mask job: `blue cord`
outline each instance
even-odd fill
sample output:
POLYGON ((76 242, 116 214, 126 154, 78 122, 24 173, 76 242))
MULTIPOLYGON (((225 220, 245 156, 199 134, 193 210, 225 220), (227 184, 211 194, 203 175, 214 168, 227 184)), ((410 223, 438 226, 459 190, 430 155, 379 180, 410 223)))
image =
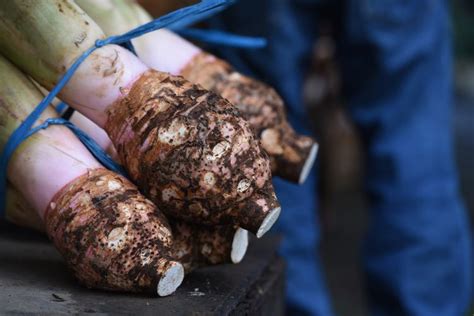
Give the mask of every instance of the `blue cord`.
MULTIPOLYGON (((26 138, 39 129, 37 128, 31 130, 32 126, 61 90, 68 82, 82 62, 93 52, 97 49, 109 44, 115 44, 119 45, 128 42, 132 39, 183 20, 196 21, 196 16, 209 16, 217 12, 222 10, 234 2, 236 0, 203 0, 200 3, 179 9, 138 27, 122 35, 112 36, 102 40, 97 40, 94 45, 88 49, 80 56, 77 59, 60 79, 57 84, 12 134, 5 146, 0 157, 0 217, 4 217, 6 201, 7 171, 8 163, 14 151, 26 138)), ((65 125, 74 131, 73 124, 69 125, 59 119, 51 120, 49 124, 55 123, 65 125)))
POLYGON ((254 49, 266 47, 267 43, 266 38, 243 36, 217 30, 206 29, 188 28, 184 28, 182 29, 175 29, 174 31, 180 35, 184 37, 207 43, 220 45, 241 48, 256 48, 254 49))

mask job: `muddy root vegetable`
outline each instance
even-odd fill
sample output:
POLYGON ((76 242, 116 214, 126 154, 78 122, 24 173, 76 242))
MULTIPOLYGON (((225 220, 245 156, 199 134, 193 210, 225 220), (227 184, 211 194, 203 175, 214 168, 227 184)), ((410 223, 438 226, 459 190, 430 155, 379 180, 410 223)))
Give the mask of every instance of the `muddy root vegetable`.
MULTIPOLYGON (((8 165, 8 181, 35 211, 40 221, 44 222, 48 234, 78 279, 87 286, 102 289, 137 292, 144 291, 165 295, 171 294, 181 284, 184 274, 182 265, 170 259, 171 232, 167 221, 154 205, 138 192, 137 188, 126 179, 103 168, 75 136, 65 126, 52 126, 29 137, 15 151, 8 165), (124 264, 119 268, 118 263, 124 264)), ((0 141, 0 146, 3 148, 11 134, 40 101, 43 96, 26 77, 0 55, 0 141)), ((43 114, 39 121, 44 121, 48 116, 55 117, 55 111, 49 108, 43 114)), ((28 214, 22 213, 23 219, 28 214)), ((27 218, 30 222, 35 219, 27 218)))
MULTIPOLYGON (((170 224, 173 237, 173 242, 170 257, 175 261, 179 262, 183 266, 185 274, 199 267, 227 263, 239 263, 245 255, 248 245, 249 240, 248 231, 241 228, 230 226, 203 226, 191 224, 176 220, 171 220, 170 224)), ((28 228, 33 229, 42 233, 46 233, 43 221, 17 190, 9 185, 7 193, 7 199, 6 216, 7 220, 17 225, 28 228)))
MULTIPOLYGON (((203 226, 191 224, 176 220, 171 220, 170 224, 173 237, 173 242, 170 257, 175 261, 179 262, 183 266, 185 274, 199 267, 218 264, 229 263, 239 263, 245 255, 248 245, 249 240, 248 231, 241 228, 230 226, 203 226)), ((7 194, 7 199, 6 216, 7 220, 17 225, 29 228, 44 233, 46 232, 43 221, 17 190, 9 186, 7 194)))
MULTIPOLYGON (((224 263, 237 263, 242 260, 246 252, 248 244, 248 233, 245 229, 229 226, 203 226, 191 224, 180 221, 174 219, 170 222, 174 239, 171 249, 171 255, 172 259, 182 264, 187 274, 194 269, 202 266, 219 264, 224 263)), ((10 185, 7 192, 7 200, 6 215, 8 220, 18 225, 34 229, 41 232, 45 232, 43 221, 17 190, 10 185)), ((87 130, 89 135, 96 140, 103 149, 110 147, 110 139, 104 139, 104 131, 95 124, 76 111, 72 118, 76 117, 75 124, 83 130, 87 130)))
POLYGON ((134 185, 124 178, 105 169, 94 169, 74 181, 58 192, 51 202, 45 216, 46 231, 71 268, 78 280, 88 287, 110 290, 137 292, 154 292, 161 296, 172 294, 185 276, 181 264, 170 260, 169 253, 172 242, 171 231, 164 218, 152 203, 141 195, 134 185))
POLYGON ((186 274, 197 268, 203 266, 227 263, 239 263, 243 258, 247 249, 249 240, 248 231, 234 226, 200 226, 171 220, 170 224, 172 228, 173 236, 175 236, 173 250, 173 259, 183 264, 186 274))
MULTIPOLYGON (((105 129, 113 142, 122 163, 141 190, 167 213, 187 221, 204 224, 220 224, 231 223, 247 229, 260 236, 270 228, 280 211, 271 183, 270 170, 268 157, 262 152, 248 124, 224 98, 189 83, 182 78, 152 71, 131 53, 117 45, 108 45, 96 50, 84 62, 61 92, 60 98, 105 129), (253 207, 248 210, 238 209, 239 205, 253 207)), ((74 2, 66 0, 37 1, 33 0, 0 2, 0 50, 45 88, 51 88, 76 58, 96 41, 104 36, 100 29, 74 2), (43 38, 47 38, 54 50, 44 44, 43 38)))
POLYGON ((283 102, 279 95, 270 87, 263 83, 238 73, 227 63, 209 54, 202 52, 194 57, 190 63, 180 73, 189 81, 201 84, 205 88, 211 90, 221 95, 235 105, 250 124, 254 132, 260 139, 261 145, 270 157, 271 161, 273 174, 294 182, 300 183, 304 182, 315 160, 318 147, 314 140, 310 137, 297 134, 287 121, 283 102))
POLYGON ((217 95, 187 81, 181 77, 177 77, 151 70, 141 76, 133 85, 124 97, 108 108, 108 119, 105 128, 112 140, 122 163, 126 166, 130 176, 146 194, 167 214, 186 221, 212 225, 221 224, 235 224, 251 231, 259 236, 264 234, 278 216, 280 209, 272 186, 269 162, 266 156, 261 150, 249 127, 230 103, 217 95))
MULTIPOLYGON (((202 51, 197 47, 169 31, 165 30, 160 30, 133 40, 138 55, 146 64, 155 69, 181 75, 191 82, 200 84, 205 88, 213 91, 227 99, 238 108, 244 118, 248 120, 255 134, 261 141, 262 146, 270 156, 273 175, 279 176, 287 180, 298 183, 304 182, 315 160, 318 147, 314 140, 310 137, 297 134, 287 121, 283 101, 273 89, 263 83, 237 73, 228 63, 202 51)), ((85 0, 77 0, 78 4, 89 13, 108 35, 116 35, 127 31, 143 23, 151 21, 151 16, 134 1, 126 0, 111 0, 107 1, 85 0)))

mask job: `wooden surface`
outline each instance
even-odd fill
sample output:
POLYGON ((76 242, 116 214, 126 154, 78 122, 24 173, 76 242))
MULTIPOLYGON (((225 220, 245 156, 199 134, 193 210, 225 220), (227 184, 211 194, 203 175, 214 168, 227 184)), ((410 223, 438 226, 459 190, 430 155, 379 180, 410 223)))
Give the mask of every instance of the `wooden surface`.
POLYGON ((163 298, 88 290, 78 285, 67 269, 59 255, 46 238, 38 234, 0 222, 0 315, 11 314, 17 315, 34 314, 54 315, 67 314, 125 315, 129 314, 144 315, 223 315, 238 314, 265 315, 283 315, 284 265, 282 259, 276 256, 277 239, 269 237, 254 241, 251 246, 244 261, 237 265, 226 265, 204 268, 194 272, 187 277, 183 284, 173 296, 163 298))

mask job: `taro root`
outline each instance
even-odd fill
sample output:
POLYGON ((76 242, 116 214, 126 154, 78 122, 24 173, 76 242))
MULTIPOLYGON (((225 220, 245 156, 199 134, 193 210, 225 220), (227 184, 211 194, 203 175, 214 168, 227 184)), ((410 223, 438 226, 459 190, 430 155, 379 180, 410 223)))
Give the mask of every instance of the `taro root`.
MULTIPOLYGON (((171 247, 171 253, 170 257, 174 260, 182 264, 185 274, 199 267, 227 263, 239 263, 245 255, 248 245, 249 240, 248 231, 241 228, 230 226, 203 226, 191 224, 176 220, 171 220, 170 224, 173 237, 173 243, 171 247)), ((43 221, 16 189, 9 186, 7 196, 7 204, 6 213, 7 219, 17 225, 33 229, 41 232, 45 232, 43 221)))
MULTIPOLYGON (((69 266, 80 281, 90 287, 121 291, 152 291, 161 295, 169 295, 180 285, 184 274, 183 266, 170 258, 171 233, 168 223, 153 204, 140 194, 134 185, 124 178, 104 169, 69 129, 63 126, 51 126, 30 136, 15 150, 9 162, 7 171, 11 195, 13 189, 18 190, 17 199, 7 196, 7 208, 16 207, 24 199, 27 208, 20 208, 15 215, 10 209, 6 210, 7 218, 38 228, 44 227, 69 266)), ((11 134, 42 99, 42 95, 28 78, 0 55, 0 142, 2 150, 11 134)), ((49 107, 39 119, 38 123, 57 114, 49 107)))
POLYGON ((187 274, 197 267, 227 263, 239 263, 243 258, 246 252, 249 240, 248 231, 241 228, 227 225, 211 226, 208 227, 171 220, 170 223, 174 238, 173 251, 173 259, 181 263, 187 274))
MULTIPOLYGON (((117 45, 107 45, 94 51, 79 67, 59 96, 64 101, 106 130, 116 149, 121 162, 142 191, 166 213, 190 222, 205 224, 235 224, 261 236, 273 225, 280 211, 271 183, 269 159, 261 150, 248 124, 226 100, 180 78, 151 70, 129 51, 117 45)), ((0 50, 22 70, 47 89, 57 83, 75 59, 105 35, 93 20, 71 0, 54 0, 46 1, 24 0, 20 1, 0 1, 0 50)))
POLYGON ((248 125, 239 115, 237 110, 226 100, 182 78, 151 70, 143 74, 133 85, 125 95, 108 109, 108 118, 105 129, 113 142, 121 162, 126 166, 130 176, 150 199, 156 203, 166 213, 176 218, 195 223, 212 225, 221 224, 235 224, 261 236, 271 227, 279 215, 280 209, 272 186, 269 162, 265 153, 261 150, 248 125))
POLYGON ((67 262, 77 279, 87 287, 117 291, 144 292, 154 292, 161 296, 165 296, 174 292, 184 277, 183 267, 178 263, 170 259, 170 248, 172 244, 171 231, 164 216, 160 214, 152 203, 141 195, 134 185, 124 178, 105 169, 94 169, 72 182, 57 193, 50 203, 45 215, 45 224, 47 233, 67 262))
MULTIPOLYGON (((189 81, 200 84, 205 88, 213 91, 227 99, 238 108, 244 118, 248 120, 255 134, 261 141, 262 146, 270 156, 273 175, 279 176, 287 180, 298 183, 304 182, 314 162, 318 146, 312 138, 297 134, 287 121, 283 101, 273 89, 263 83, 240 74, 224 61, 204 52, 200 48, 169 31, 163 29, 132 40, 138 55, 146 64, 154 69, 184 76, 189 81)), ((118 35, 153 19, 137 2, 124 0, 108 0, 107 5, 95 0, 77 0, 78 4, 99 24, 107 35, 118 35)))
POLYGON ((205 88, 220 94, 238 108, 244 118, 248 120, 254 132, 259 138, 262 146, 270 157, 273 174, 294 182, 303 183, 312 167, 316 156, 318 147, 314 140, 310 137, 297 134, 287 121, 283 102, 279 95, 270 87, 263 83, 240 74, 224 61, 202 51, 193 58, 181 73, 187 80, 200 84, 205 88))

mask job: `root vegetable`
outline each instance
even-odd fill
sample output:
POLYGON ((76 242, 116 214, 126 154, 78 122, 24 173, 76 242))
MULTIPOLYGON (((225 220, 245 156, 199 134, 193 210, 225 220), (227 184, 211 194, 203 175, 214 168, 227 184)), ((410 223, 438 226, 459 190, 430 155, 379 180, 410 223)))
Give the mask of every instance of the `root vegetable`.
MULTIPOLYGON (((112 141, 122 162, 133 180, 167 214, 192 222, 210 224, 233 223, 261 236, 269 229, 281 210, 272 187, 268 157, 261 150, 248 125, 227 100, 181 78, 150 70, 131 53, 116 45, 109 45, 96 50, 79 68, 60 95, 62 99, 106 130, 112 141)), ((0 2, 0 48, 9 58, 46 88, 50 88, 78 56, 103 35, 99 27, 73 2, 65 0, 39 1, 25 0, 0 2), (44 44, 46 38, 50 46, 44 44)))
MULTIPOLYGON (((52 126, 33 135, 26 140, 15 150, 8 167, 8 178, 11 184, 35 211, 43 222, 49 237, 54 243, 79 281, 89 287, 112 290, 137 292, 142 291, 152 291, 162 296, 172 294, 181 283, 184 274, 182 265, 170 259, 171 231, 165 218, 150 201, 140 194, 137 188, 126 179, 103 168, 80 142, 65 126, 52 126)), ((4 147, 9 137, 42 98, 41 94, 27 78, 0 55, 0 146, 4 147)), ((48 108, 39 121, 55 116, 54 110, 48 108)))
POLYGON ((307 177, 316 158, 318 146, 311 137, 297 134, 287 121, 283 102, 279 95, 271 88, 263 83, 238 73, 226 62, 206 53, 202 52, 194 57, 182 71, 181 75, 190 81, 201 84, 205 88, 218 93, 235 105, 250 124, 254 132, 260 139, 260 143, 271 159, 272 170, 273 174, 296 183, 303 183, 307 177))
MULTIPOLYGON (((173 244, 171 248, 171 257, 176 261, 182 264, 185 272, 188 273, 197 268, 202 266, 226 263, 239 263, 243 258, 246 252, 249 240, 247 231, 241 228, 229 226, 199 226, 176 220, 170 220, 170 224, 173 237, 173 244)), ((6 212, 7 220, 17 225, 33 229, 41 232, 45 232, 44 223, 38 215, 17 190, 9 185, 7 195, 7 201, 6 212)))
POLYGON ((273 191, 269 163, 261 151, 248 127, 228 102, 180 77, 170 77, 166 74, 150 70, 136 81, 126 96, 110 107, 109 120, 105 128, 113 141, 122 163, 127 166, 129 174, 147 194, 171 216, 192 222, 199 217, 199 223, 212 225, 227 223, 234 223, 261 236, 265 233, 263 225, 265 219, 279 213, 279 206, 273 191))
MULTIPOLYGON (((174 239, 171 257, 182 264, 186 273, 201 266, 225 263, 237 263, 242 260, 246 252, 248 244, 248 232, 241 228, 229 226, 206 226, 194 225, 174 219, 170 219, 170 223, 172 230, 174 239)), ((28 227, 43 232, 45 231, 44 224, 34 210, 28 204, 18 191, 9 186, 7 196, 7 203, 6 213, 8 220, 18 225, 28 227)), ((110 141, 101 128, 76 111, 71 118, 77 126, 88 133, 103 149, 112 147, 110 141)), ((42 91, 43 94, 48 91, 42 91)))
POLYGON ((134 185, 124 178, 105 169, 93 169, 65 187, 54 196, 45 215, 45 225, 48 234, 58 249, 63 255, 76 276, 86 287, 135 292, 154 292, 161 296, 171 295, 184 278, 183 265, 171 260, 170 248, 172 243, 171 231, 164 218, 152 203, 141 195, 134 185))
POLYGON ((241 228, 230 226, 221 226, 205 227, 172 220, 170 224, 175 237, 173 250, 174 256, 173 258, 183 264, 185 271, 188 273, 194 269, 202 266, 226 263, 239 263, 243 258, 246 252, 249 240, 247 231, 241 228))
MULTIPOLYGON (((173 254, 173 259, 183 264, 186 274, 199 266, 212 265, 224 263, 239 263, 243 258, 246 252, 248 244, 248 231, 241 228, 228 225, 208 226, 204 226, 187 223, 176 219, 169 219, 174 238, 172 250, 173 254)), ((101 145, 102 148, 106 149, 115 148, 110 144, 110 140, 106 143, 104 136, 104 131, 98 126, 76 111, 71 118, 77 126, 84 130, 101 145)))
MULTIPOLYGON (((308 175, 315 160, 318 147, 314 140, 310 137, 297 134, 287 121, 283 102, 279 95, 270 87, 263 83, 240 74, 233 69, 228 63, 202 51, 197 47, 169 31, 165 30, 160 30, 133 40, 137 53, 146 64, 155 69, 182 75, 187 79, 221 95, 237 107, 245 119, 247 119, 271 160, 272 173, 292 182, 303 183, 308 175)), ((108 35, 114 35, 125 32, 152 19, 138 4, 131 0, 77 0, 78 4, 97 22, 108 35)))

